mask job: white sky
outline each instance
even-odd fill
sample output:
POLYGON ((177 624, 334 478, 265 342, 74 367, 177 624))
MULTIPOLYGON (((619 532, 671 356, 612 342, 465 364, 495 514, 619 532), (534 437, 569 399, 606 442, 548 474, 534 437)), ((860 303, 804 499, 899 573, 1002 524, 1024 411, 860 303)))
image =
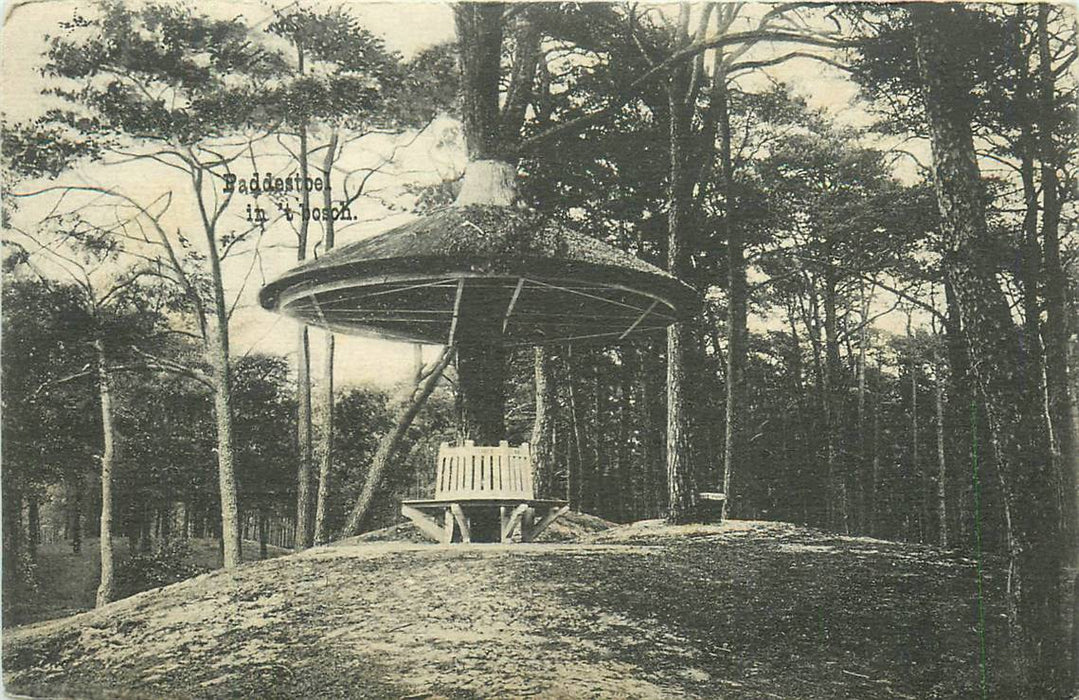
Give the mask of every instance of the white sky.
MULTIPOLYGON (((5 23, 2 29, 2 86, 0 96, 6 118, 16 121, 39 114, 46 102, 38 93, 43 82, 38 72, 45 43, 44 35, 71 16, 80 3, 64 0, 5 5, 5 23)), ((448 3, 414 2, 348 2, 369 30, 383 37, 390 47, 408 56, 430 45, 454 39, 452 11, 448 3)), ((241 292, 241 284, 251 265, 250 255, 225 267, 231 296, 240 294, 240 304, 233 318, 232 345, 234 354, 256 351, 291 355, 295 345, 295 321, 261 310, 254 299, 260 280, 256 275, 241 292)), ((869 118, 863 109, 852 103, 858 90, 840 72, 817 62, 795 61, 771 70, 773 77, 788 82, 815 107, 826 107, 844 123, 863 126, 869 118)), ((406 344, 339 336, 337 367, 340 381, 391 384, 406 378, 411 373, 412 351, 406 344)), ((396 166, 402 178, 413 177, 431 182, 458 173, 463 166, 463 151, 453 123, 445 119, 431 126, 407 151, 396 166)), ((156 167, 149 178, 145 168, 87 166, 70 178, 125 187, 127 191, 142 192, 141 200, 149 202, 171 188, 182 192, 184 185, 156 167)), ((265 278, 270 280, 294 264, 294 254, 286 249, 291 236, 285 222, 274 222, 266 235, 261 264, 265 278)), ((407 216, 389 216, 377 206, 367 205, 353 214, 372 221, 338 232, 338 245, 373 234, 407 220, 407 216)), ((199 9, 222 17, 243 14, 256 23, 270 16, 267 4, 251 0, 225 1, 197 2, 199 9)), ((370 164, 393 148, 390 139, 382 139, 363 151, 354 151, 345 162, 356 167, 370 164)), ((171 224, 182 226, 194 210, 190 203, 177 200, 171 224)), ((265 152, 256 161, 257 170, 289 174, 280 170, 265 152)), ((313 331, 313 367, 321 367, 322 344, 319 331, 313 331)), ((46 204, 23 201, 23 216, 30 217, 45 210, 46 204)), ((238 197, 231 208, 239 218, 247 200, 238 197)), ((317 225, 312 224, 312 238, 320 237, 317 225)), ((387 188, 400 181, 387 179, 382 184, 387 188)), ((235 217, 230 224, 239 228, 243 222, 235 217)), ((236 171, 241 176, 252 168, 239 167, 236 171)), ((192 229, 191 239, 202 235, 192 229)), ((329 7, 340 2, 319 2, 329 7)), ((755 81, 752 77, 745 82, 750 87, 755 81)))

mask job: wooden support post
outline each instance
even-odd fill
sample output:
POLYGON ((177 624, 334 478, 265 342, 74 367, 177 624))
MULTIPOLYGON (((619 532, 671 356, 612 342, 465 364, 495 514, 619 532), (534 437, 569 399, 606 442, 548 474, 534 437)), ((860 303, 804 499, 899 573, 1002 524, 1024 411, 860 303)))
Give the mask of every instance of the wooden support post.
POLYGON ((522 540, 526 542, 534 541, 545 530, 559 517, 570 510, 568 506, 563 506, 559 507, 552 507, 536 525, 528 530, 522 530, 522 540))
POLYGON ((524 278, 519 278, 505 314, 502 329, 502 333, 505 334, 508 327, 509 320, 521 292, 524 282, 524 278))
POLYGON ((452 512, 451 508, 446 508, 444 516, 445 528, 444 526, 442 544, 448 544, 452 543, 454 531, 455 518, 452 512))
POLYGON ((446 345, 452 348, 455 340, 457 326, 460 314, 460 309, 464 286, 465 282, 464 278, 459 278, 457 284, 453 313, 448 337, 446 345))
POLYGON ((444 538, 444 529, 438 522, 421 511, 411 506, 406 505, 402 505, 401 513, 412 522, 426 535, 437 542, 443 542, 444 538))
POLYGON ((508 518, 505 516, 506 508, 502 506, 503 520, 501 535, 501 541, 504 543, 509 542, 513 533, 525 512, 529 509, 527 504, 520 504, 509 514, 508 518))
POLYGON ((624 339, 628 335, 649 315, 659 302, 655 299, 650 306, 626 329, 618 339, 620 341, 624 339))
POLYGON ((462 508, 459 504, 455 503, 450 505, 450 509, 460 529, 463 543, 471 543, 470 524, 468 519, 462 508))
POLYGON ((521 524, 522 542, 528 541, 526 538, 526 533, 529 533, 534 527, 536 520, 535 512, 536 512, 534 507, 529 506, 526 509, 521 518, 521 524))

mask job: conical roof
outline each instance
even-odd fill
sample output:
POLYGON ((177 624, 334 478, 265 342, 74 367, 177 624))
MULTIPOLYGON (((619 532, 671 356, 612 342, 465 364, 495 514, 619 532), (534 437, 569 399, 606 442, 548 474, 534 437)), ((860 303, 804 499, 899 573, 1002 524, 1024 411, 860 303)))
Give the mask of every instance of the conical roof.
POLYGON ((478 301, 493 330, 490 341, 505 344, 542 344, 584 341, 608 342, 661 329, 696 312, 699 297, 692 287, 654 266, 619 249, 546 220, 530 210, 513 207, 469 206, 448 208, 383 233, 334 250, 294 268, 262 289, 259 298, 262 306, 341 333, 364 334, 415 342, 444 344, 460 334, 462 300, 474 310, 478 301))

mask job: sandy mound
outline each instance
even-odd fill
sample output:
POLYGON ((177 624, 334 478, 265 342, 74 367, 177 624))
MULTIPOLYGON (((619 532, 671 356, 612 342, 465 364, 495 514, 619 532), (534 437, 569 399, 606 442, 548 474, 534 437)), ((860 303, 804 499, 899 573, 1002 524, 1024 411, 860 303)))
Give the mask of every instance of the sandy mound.
MULTIPOLYGON (((562 516, 545 531, 537 541, 542 542, 568 542, 586 540, 599 533, 618 527, 618 524, 586 513, 568 512, 562 516)), ((426 537, 408 520, 400 523, 335 542, 330 546, 348 546, 362 543, 387 542, 431 543, 430 539, 426 537)))

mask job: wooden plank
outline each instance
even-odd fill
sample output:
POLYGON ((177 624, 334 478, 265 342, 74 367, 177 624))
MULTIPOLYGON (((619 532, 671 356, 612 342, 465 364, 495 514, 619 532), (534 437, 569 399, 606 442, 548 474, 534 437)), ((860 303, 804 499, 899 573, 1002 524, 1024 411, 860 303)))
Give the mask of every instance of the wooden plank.
POLYGON ((439 523, 419 510, 409 505, 402 505, 401 511, 403 515, 416 525, 421 532, 432 539, 436 542, 443 542, 444 536, 444 529, 439 523))
POLYGON ((462 542, 467 544, 471 542, 470 531, 470 524, 468 518, 459 504, 454 503, 450 505, 450 509, 460 529, 462 538, 462 542))
POLYGON ((526 531, 522 529, 522 541, 529 542, 533 541, 559 517, 569 511, 569 505, 558 507, 554 507, 548 510, 547 514, 533 527, 526 531))

